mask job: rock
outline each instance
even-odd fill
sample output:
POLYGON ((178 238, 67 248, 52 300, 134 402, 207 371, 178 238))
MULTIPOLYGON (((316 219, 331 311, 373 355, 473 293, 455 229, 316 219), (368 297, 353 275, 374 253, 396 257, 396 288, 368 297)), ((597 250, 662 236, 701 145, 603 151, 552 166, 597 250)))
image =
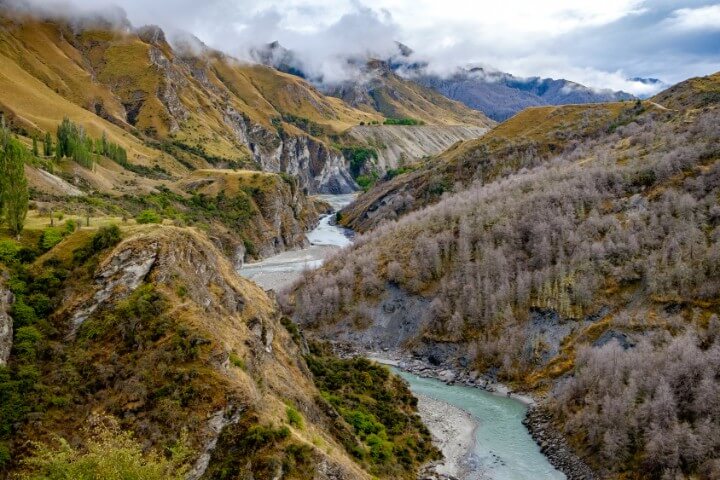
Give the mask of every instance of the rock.
POLYGON ((85 303, 72 317, 72 330, 70 334, 74 334, 75 330, 106 301, 115 295, 121 298, 127 297, 131 293, 140 285, 156 261, 158 253, 158 243, 154 242, 140 249, 127 248, 111 255, 106 263, 100 267, 95 277, 96 290, 92 298, 85 303))
POLYGON ((554 429, 550 423, 551 415, 541 407, 534 406, 529 408, 522 422, 526 427, 534 440, 540 447, 541 452, 545 455, 553 466, 567 476, 568 480, 592 480, 596 478, 594 473, 572 450, 566 442, 562 434, 554 429))
POLYGON ((6 364, 11 352, 13 336, 13 320, 9 313, 10 307, 14 301, 14 295, 8 290, 4 289, 2 285, 0 285, 0 367, 6 364))
POLYGON ((252 122, 243 114, 228 106, 224 112, 224 123, 232 129, 238 141, 246 145, 263 171, 288 173, 298 178, 301 187, 312 193, 344 194, 353 192, 359 189, 349 171, 349 165, 341 153, 330 149, 323 143, 308 136, 294 136, 286 133, 280 134, 275 130, 252 122))
POLYGON ((202 452, 191 469, 186 475, 186 480, 197 480, 201 478, 207 469, 209 465, 213 451, 217 445, 218 439, 223 429, 227 426, 238 422, 242 413, 242 408, 236 408, 232 405, 228 405, 227 407, 214 413, 210 418, 207 425, 209 433, 209 438, 205 444, 202 452))

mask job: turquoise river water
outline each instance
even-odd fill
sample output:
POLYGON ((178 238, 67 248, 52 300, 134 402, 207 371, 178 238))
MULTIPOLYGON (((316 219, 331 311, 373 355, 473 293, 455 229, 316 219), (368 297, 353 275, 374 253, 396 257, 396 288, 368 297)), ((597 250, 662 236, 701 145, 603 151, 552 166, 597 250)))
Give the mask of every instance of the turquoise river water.
POLYGON ((555 469, 542 454, 522 423, 527 407, 518 400, 493 394, 477 388, 445 384, 437 380, 424 378, 405 372, 393 369, 398 374, 406 380, 415 394, 424 395, 460 408, 471 414, 480 425, 476 430, 476 441, 473 454, 473 463, 482 475, 478 477, 496 480, 565 480, 565 475, 555 469))

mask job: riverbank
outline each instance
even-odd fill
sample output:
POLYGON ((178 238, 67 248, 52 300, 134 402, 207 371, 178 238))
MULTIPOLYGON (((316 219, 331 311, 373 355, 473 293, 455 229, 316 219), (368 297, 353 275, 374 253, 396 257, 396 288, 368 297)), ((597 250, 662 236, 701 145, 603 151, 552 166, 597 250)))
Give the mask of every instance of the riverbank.
MULTIPOLYGON (((568 480, 592 480, 596 478, 593 472, 572 450, 566 442, 563 435, 555 429, 550 416, 532 396, 511 391, 508 387, 476 372, 462 371, 442 365, 437 366, 416 358, 408 358, 406 354, 395 352, 356 352, 352 353, 346 349, 339 348, 341 355, 361 355, 420 377, 438 380, 448 385, 457 385, 481 389, 499 397, 512 398, 523 403, 528 408, 522 422, 535 443, 540 447, 540 451, 551 465, 566 476, 568 480)), ((429 429, 435 421, 432 417, 423 418, 429 429)), ((452 469, 457 466, 457 461, 453 459, 448 462, 452 469)), ((462 479, 472 478, 466 474, 456 477, 462 479)), ((457 420, 450 417, 449 422, 454 424, 457 420)))
POLYGON ((475 443, 475 436, 479 423, 466 411, 425 395, 415 395, 418 399, 418 412, 433 437, 433 441, 443 454, 443 461, 435 462, 427 467, 424 474, 424 478, 433 478, 432 473, 438 474, 434 478, 443 479, 462 479, 469 478, 472 474, 472 459, 475 443))
POLYGON ((592 470, 577 456, 567 444, 565 438, 553 425, 551 415, 539 406, 529 408, 522 424, 527 428, 534 441, 540 446, 540 450, 548 459, 554 467, 565 474, 569 480, 593 480, 597 477, 592 470))

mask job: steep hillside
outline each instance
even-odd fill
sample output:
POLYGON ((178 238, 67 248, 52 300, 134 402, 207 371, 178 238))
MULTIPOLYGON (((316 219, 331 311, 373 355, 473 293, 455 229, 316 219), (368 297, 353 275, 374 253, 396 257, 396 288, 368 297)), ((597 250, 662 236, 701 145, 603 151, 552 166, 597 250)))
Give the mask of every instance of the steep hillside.
MULTIPOLYGON (((547 121, 544 128, 514 128, 512 123, 502 125, 481 141, 490 153, 504 150, 513 131, 535 140, 531 151, 523 151, 501 176, 505 165, 488 162, 484 179, 434 205, 406 215, 359 238, 353 247, 306 276, 284 297, 296 320, 319 336, 366 347, 402 350, 447 368, 474 370, 545 397, 546 428, 559 428, 577 453, 596 469, 598 478, 717 478, 720 442, 720 421, 712 409, 720 384, 717 357, 720 351, 720 281, 718 239, 720 224, 720 136, 717 127, 720 111, 715 103, 691 114, 641 106, 630 114, 620 105, 612 116, 599 115, 586 131, 573 137, 573 149, 554 149, 559 123, 547 121)), ((449 158, 470 160, 474 153, 461 144, 449 158)), ((544 114, 534 125, 543 126, 544 114)))
MULTIPOLYGON (((8 280, 1 288, 4 299, 9 289, 14 294, 12 352, 0 368, 0 475, 29 470, 38 475, 55 475, 72 461, 68 448, 82 449, 100 439, 94 427, 108 417, 124 431, 133 433, 145 452, 154 451, 162 458, 172 452, 178 477, 223 479, 252 478, 318 479, 414 478, 419 465, 438 456, 415 412, 414 400, 403 384, 381 367, 332 359, 316 348, 311 355, 295 327, 281 317, 272 299, 254 284, 237 276, 228 260, 197 230, 163 226, 80 229, 33 262, 34 246, 3 239, 2 267, 8 280), (344 382, 343 391, 336 390, 337 375, 371 379, 376 398, 388 401, 381 415, 354 399, 365 394, 366 385, 344 382), (27 465, 20 462, 38 447, 29 442, 47 443, 54 450, 50 458, 40 456, 27 465), (378 435, 371 435, 351 420, 360 417, 378 435)), ((103 451, 104 456, 123 455, 112 449, 103 451)), ((127 459, 111 468, 128 468, 127 459)))
POLYGON ((504 121, 527 107, 549 105, 584 104, 589 103, 614 102, 633 99, 633 96, 624 92, 615 92, 610 90, 598 91, 567 80, 533 77, 525 79, 501 72, 487 71, 481 68, 474 68, 467 70, 461 70, 447 77, 421 74, 416 77, 412 77, 415 81, 471 108, 481 111, 494 120, 504 121))
POLYGON ((40 20, 6 11, 0 19, 0 47, 4 68, 0 105, 15 127, 40 135, 50 130, 66 116, 79 123, 92 135, 98 137, 103 132, 130 152, 129 161, 149 167, 158 166, 177 176, 195 168, 242 166, 295 174, 309 191, 346 192, 356 187, 347 172, 344 158, 326 142, 326 137, 363 122, 382 121, 382 116, 375 112, 363 112, 352 108, 337 99, 326 97, 300 78, 265 67, 244 65, 189 38, 178 40, 176 50, 170 46, 161 30, 156 27, 122 30, 97 20, 69 24, 59 20, 40 20))
POLYGON ((256 258, 264 257, 287 250, 307 246, 306 232, 316 225, 318 218, 328 207, 303 195, 296 180, 291 176, 248 171, 198 170, 178 183, 178 187, 192 195, 190 202, 207 210, 206 215, 210 221, 219 221, 228 229, 230 234, 239 234, 243 242, 233 257, 241 259, 245 256, 256 258))
POLYGON ((486 182, 539 164, 568 149, 572 149, 580 139, 603 135, 620 125, 629 123, 648 108, 657 108, 650 104, 624 103, 609 103, 593 105, 530 108, 496 126, 482 137, 455 145, 441 154, 420 164, 406 165, 397 176, 386 178, 342 211, 342 223, 356 231, 365 232, 385 221, 394 219, 401 215, 439 201, 443 194, 461 189, 475 181, 486 182))
POLYGON ((245 259, 257 259, 287 250, 304 247, 307 243, 305 233, 313 228, 328 206, 305 195, 294 176, 255 171, 209 169, 197 170, 177 182, 154 182, 123 170, 112 161, 106 159, 89 170, 69 160, 53 164, 53 173, 49 173, 42 165, 25 167, 32 191, 29 230, 43 229, 51 224, 51 217, 68 217, 81 224, 88 222, 93 226, 110 220, 133 224, 138 222, 167 223, 200 227, 209 233, 217 246, 240 266, 245 259), (115 180, 122 181, 122 192, 103 189, 112 187, 115 180), (146 180, 145 188, 137 178, 146 180))

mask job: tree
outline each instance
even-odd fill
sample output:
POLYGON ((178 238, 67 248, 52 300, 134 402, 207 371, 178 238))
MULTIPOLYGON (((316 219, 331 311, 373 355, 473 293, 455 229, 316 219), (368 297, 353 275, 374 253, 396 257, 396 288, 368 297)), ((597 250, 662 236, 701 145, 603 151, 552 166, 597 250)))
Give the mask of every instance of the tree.
POLYGON ((48 157, 52 156, 53 151, 52 138, 50 132, 46 132, 44 142, 44 154, 47 158, 48 157))
POLYGON ((18 140, 11 137, 8 132, 3 132, 3 139, 4 148, 0 160, 0 174, 2 205, 8 227, 13 235, 19 235, 23 228, 28 208, 29 196, 27 180, 25 176, 24 168, 25 160, 28 154, 26 149, 18 140))

